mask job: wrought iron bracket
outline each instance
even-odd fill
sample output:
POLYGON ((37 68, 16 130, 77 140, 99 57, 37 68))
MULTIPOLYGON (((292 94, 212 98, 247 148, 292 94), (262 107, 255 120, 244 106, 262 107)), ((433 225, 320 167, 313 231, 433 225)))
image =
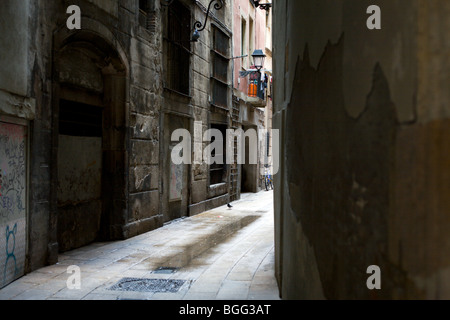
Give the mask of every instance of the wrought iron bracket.
POLYGON ((214 9, 217 11, 221 10, 223 8, 224 4, 223 0, 211 0, 208 7, 206 14, 206 18, 204 23, 200 22, 202 21, 197 21, 194 23, 194 27, 196 31, 200 32, 204 30, 206 27, 208 18, 213 5, 214 5, 214 9))

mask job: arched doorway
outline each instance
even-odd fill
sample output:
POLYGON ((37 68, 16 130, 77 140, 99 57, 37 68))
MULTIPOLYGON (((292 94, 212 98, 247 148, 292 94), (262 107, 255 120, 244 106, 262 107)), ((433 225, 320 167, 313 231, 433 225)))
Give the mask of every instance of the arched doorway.
POLYGON ((55 58, 55 116, 54 126, 57 149, 55 153, 57 166, 56 175, 57 237, 60 252, 66 251, 81 247, 97 240, 108 240, 117 237, 115 230, 124 225, 125 219, 123 214, 126 203, 126 177, 125 173, 126 163, 125 141, 126 137, 126 70, 117 53, 103 38, 86 30, 69 36, 57 51, 55 58))

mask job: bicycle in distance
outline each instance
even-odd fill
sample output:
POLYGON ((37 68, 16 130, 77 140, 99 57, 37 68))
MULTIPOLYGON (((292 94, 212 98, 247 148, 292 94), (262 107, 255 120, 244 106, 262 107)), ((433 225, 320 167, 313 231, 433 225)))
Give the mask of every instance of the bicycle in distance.
POLYGON ((271 172, 270 167, 271 166, 267 165, 265 166, 264 183, 266 190, 267 191, 272 190, 274 189, 273 184, 273 177, 271 172))

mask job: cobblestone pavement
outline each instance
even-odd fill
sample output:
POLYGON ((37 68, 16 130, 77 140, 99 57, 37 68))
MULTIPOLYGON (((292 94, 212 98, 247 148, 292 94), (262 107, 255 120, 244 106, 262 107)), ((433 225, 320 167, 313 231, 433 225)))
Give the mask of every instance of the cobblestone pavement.
MULTIPOLYGON (((0 299, 29 300, 207 300, 279 300, 277 284, 274 275, 274 236, 273 213, 273 191, 267 192, 263 191, 257 194, 244 194, 241 200, 234 203, 231 210, 224 206, 194 217, 177 221, 159 229, 125 241, 97 243, 60 255, 58 264, 42 268, 19 279, 0 291, 0 299), (78 266, 80 271, 80 289, 68 288, 68 281, 75 279, 74 274, 68 273, 68 266, 78 266), (244 217, 254 217, 245 221, 244 217)), ((70 285, 77 281, 69 281, 70 285)))

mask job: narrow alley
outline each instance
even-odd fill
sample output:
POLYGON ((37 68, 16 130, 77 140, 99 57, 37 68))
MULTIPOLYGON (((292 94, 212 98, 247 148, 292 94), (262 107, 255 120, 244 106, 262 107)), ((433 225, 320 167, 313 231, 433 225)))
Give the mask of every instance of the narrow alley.
POLYGON ((0 300, 150 300, 165 301, 213 300, 276 301, 272 305, 301 300, 450 300, 450 0, 121 0, 2 0, 0 15, 0 300))
POLYGON ((256 194, 243 194, 242 199, 234 203, 231 209, 226 206, 220 207, 191 218, 181 219, 156 230, 127 240, 108 243, 97 243, 75 250, 60 255, 58 264, 39 269, 19 279, 0 291, 0 299, 27 300, 231 300, 279 300, 278 290, 274 274, 274 254, 273 191, 263 191, 256 194), (71 268, 80 267, 80 289, 70 287, 71 268))

